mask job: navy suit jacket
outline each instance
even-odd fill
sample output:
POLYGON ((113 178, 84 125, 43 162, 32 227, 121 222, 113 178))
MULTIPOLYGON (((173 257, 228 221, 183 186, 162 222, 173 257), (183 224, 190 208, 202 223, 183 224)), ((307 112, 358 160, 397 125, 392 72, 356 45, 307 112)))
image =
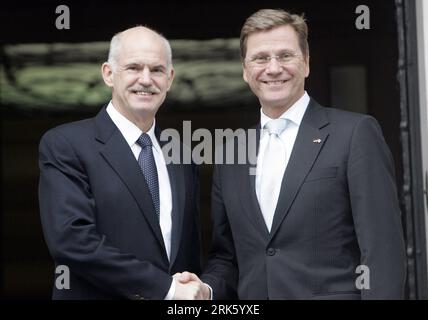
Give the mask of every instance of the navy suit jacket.
MULTIPOLYGON (((70 271, 70 290, 53 287, 53 299, 113 299, 118 298, 141 299, 164 299, 171 285, 172 274, 186 270, 200 274, 200 250, 198 180, 195 166, 190 165, 168 164, 167 168, 171 184, 172 198, 172 219, 171 258, 168 260, 159 224, 147 185, 136 160, 126 141, 103 107, 95 118, 63 125, 48 131, 41 139, 39 151, 40 178, 39 187, 39 198, 41 219, 46 242, 56 265, 66 265, 70 271)), ((159 129, 156 133, 159 141, 159 129)))
MULTIPOLYGON (((213 241, 207 266, 202 279, 212 286, 215 299, 241 298, 240 299, 397 299, 403 298, 406 269, 405 249, 397 195, 393 160, 376 120, 369 116, 323 107, 311 99, 300 126, 287 168, 284 174, 271 232, 266 227, 255 192, 255 175, 249 175, 250 164, 218 164, 214 171, 212 194, 213 241), (367 266, 361 274, 355 271, 359 265, 367 266), (362 279, 363 289, 357 285, 362 279)), ((245 139, 231 139, 235 152, 245 139)), ((247 145, 250 149, 259 142, 257 137, 256 143, 247 145)))

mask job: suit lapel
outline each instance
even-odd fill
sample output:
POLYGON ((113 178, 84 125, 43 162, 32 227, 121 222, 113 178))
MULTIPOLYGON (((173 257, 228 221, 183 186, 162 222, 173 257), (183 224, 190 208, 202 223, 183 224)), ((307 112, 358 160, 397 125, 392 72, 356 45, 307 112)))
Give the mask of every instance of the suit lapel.
POLYGON ((104 108, 102 109, 95 119, 97 132, 96 139, 105 145, 100 150, 101 154, 117 174, 134 198, 163 250, 166 257, 166 251, 158 219, 157 219, 151 196, 147 185, 144 178, 140 173, 140 169, 136 160, 125 140, 120 132, 110 118, 104 108))
MULTIPOLYGON (((251 161, 247 158, 246 164, 240 164, 236 165, 237 169, 233 171, 236 173, 236 180, 243 183, 239 183, 241 204, 244 208, 244 212, 256 229, 261 231, 262 235, 267 239, 269 235, 269 232, 267 228, 260 208, 255 190, 255 182, 256 158, 251 161), (253 174, 249 174, 251 169, 253 174)), ((246 150, 248 156, 253 155, 257 157, 260 135, 260 127, 254 127, 247 130, 246 150), (248 130, 255 130, 256 135, 251 135, 248 130)), ((235 154, 236 156, 239 149, 237 149, 235 154)))
POLYGON ((324 110, 313 100, 311 99, 300 126, 299 131, 294 144, 291 156, 282 180, 280 194, 274 216, 270 237, 271 240, 277 231, 282 222, 287 215, 294 200, 299 191, 302 184, 306 176, 312 167, 319 153, 328 137, 328 132, 319 130, 328 124, 328 120, 324 110))
MULTIPOLYGON (((166 165, 170 182, 172 199, 172 210, 171 215, 172 221, 171 238, 170 269, 171 269, 176 259, 181 241, 185 200, 185 184, 184 171, 181 164, 170 163, 166 165)), ((157 126, 155 129, 155 134, 162 149, 166 143, 176 143, 181 146, 180 141, 161 141, 160 137, 161 131, 157 126)))
POLYGON ((181 239, 183 224, 183 219, 185 199, 185 185, 183 171, 178 167, 181 165, 175 164, 168 164, 167 167, 170 180, 171 187, 172 201, 172 221, 171 240, 170 269, 174 263, 178 253, 179 245, 181 243, 181 239))

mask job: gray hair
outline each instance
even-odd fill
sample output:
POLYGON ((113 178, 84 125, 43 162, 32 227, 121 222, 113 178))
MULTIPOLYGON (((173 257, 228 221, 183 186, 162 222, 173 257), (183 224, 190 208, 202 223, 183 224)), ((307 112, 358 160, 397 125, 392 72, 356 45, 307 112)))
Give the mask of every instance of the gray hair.
MULTIPOLYGON (((121 40, 122 31, 114 35, 111 40, 110 45, 108 56, 108 62, 111 66, 113 70, 116 70, 117 66, 117 60, 119 52, 120 52, 121 40)), ((144 27, 150 30, 158 35, 163 41, 164 42, 167 56, 167 67, 168 71, 171 69, 172 65, 172 52, 171 47, 169 42, 163 35, 156 31, 150 28, 146 27, 144 27)), ((143 26, 136 26, 138 27, 142 27, 143 26)))

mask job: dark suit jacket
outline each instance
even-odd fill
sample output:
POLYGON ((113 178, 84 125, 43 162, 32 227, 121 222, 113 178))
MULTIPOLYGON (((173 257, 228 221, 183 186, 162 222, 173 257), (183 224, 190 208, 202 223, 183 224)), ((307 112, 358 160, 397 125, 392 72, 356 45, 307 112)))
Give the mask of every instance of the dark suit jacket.
POLYGON ((122 135, 103 108, 95 118, 59 126, 47 132, 40 141, 40 173, 39 196, 41 219, 46 242, 56 265, 67 265, 70 271, 70 289, 59 290, 54 286, 53 299, 103 299, 120 298, 143 299, 164 299, 172 282, 171 273, 188 270, 198 274, 200 270, 200 251, 198 182, 194 165, 167 165, 171 186, 173 202, 172 216, 171 261, 168 260, 158 220, 155 213, 148 187, 132 152, 122 135))
MULTIPOLYGON (((395 182, 393 161, 377 121, 373 117, 322 107, 312 99, 303 118, 283 179, 280 194, 270 234, 265 224, 255 194, 255 175, 249 176, 249 164, 217 165, 214 172, 212 196, 213 242, 207 266, 202 279, 213 287, 214 298, 221 299, 233 298, 236 287, 239 299, 398 299, 403 297, 405 277, 405 251, 395 182), (359 290, 356 286, 358 264, 369 267, 369 283, 365 277, 364 284, 370 288, 359 290)), ((237 152, 238 138, 228 143, 233 143, 237 152)))

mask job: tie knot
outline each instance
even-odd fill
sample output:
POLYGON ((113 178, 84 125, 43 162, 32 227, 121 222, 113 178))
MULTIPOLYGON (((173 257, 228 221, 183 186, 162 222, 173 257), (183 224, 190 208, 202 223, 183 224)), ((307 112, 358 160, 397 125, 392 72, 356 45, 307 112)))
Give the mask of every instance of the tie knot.
POLYGON ((286 126, 286 119, 282 119, 281 118, 277 119, 271 120, 265 124, 264 129, 268 130, 269 134, 274 134, 279 136, 284 130, 286 126))
POLYGON ((143 148, 147 146, 152 146, 152 142, 149 135, 146 133, 142 133, 140 137, 138 138, 137 143, 143 148))

